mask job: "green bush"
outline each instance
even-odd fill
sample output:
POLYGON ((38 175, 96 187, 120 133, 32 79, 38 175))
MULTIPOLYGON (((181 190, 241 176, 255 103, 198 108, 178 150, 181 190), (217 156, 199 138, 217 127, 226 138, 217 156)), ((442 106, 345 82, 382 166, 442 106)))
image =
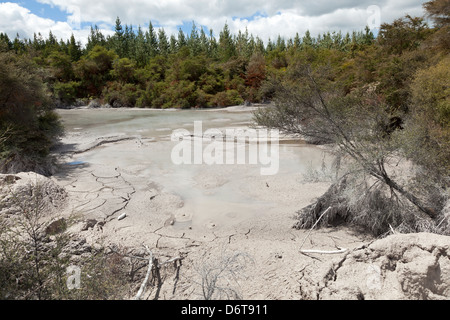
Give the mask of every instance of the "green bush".
POLYGON ((242 104, 244 101, 241 96, 237 90, 226 90, 228 91, 223 91, 218 93, 213 97, 212 101, 216 106, 223 107, 229 106, 238 105, 242 104))
POLYGON ((44 174, 51 174, 51 163, 48 158, 50 149, 62 132, 62 128, 57 115, 52 111, 53 107, 49 98, 50 96, 45 87, 42 78, 45 74, 32 63, 29 59, 20 57, 13 53, 0 53, 0 133, 0 172, 11 173, 31 170, 44 174))
POLYGON ((72 81, 64 83, 65 82, 56 82, 53 86, 54 96, 62 101, 62 102, 69 103, 75 102, 78 96, 78 91, 80 87, 80 82, 72 81))
POLYGON ((103 93, 104 100, 113 107, 116 108, 128 107, 129 108, 135 107, 135 106, 140 94, 142 94, 142 90, 138 90, 135 85, 131 84, 127 84, 123 85, 117 82, 110 83, 104 90, 103 93))

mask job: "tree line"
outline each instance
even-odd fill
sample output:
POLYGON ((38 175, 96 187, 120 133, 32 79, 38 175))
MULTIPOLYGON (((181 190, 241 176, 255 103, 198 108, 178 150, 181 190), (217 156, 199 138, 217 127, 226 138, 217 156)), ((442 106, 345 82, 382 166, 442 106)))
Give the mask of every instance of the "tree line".
POLYGON ((62 104, 73 104, 78 99, 98 99, 114 107, 187 108, 192 107, 226 106, 245 102, 262 102, 264 98, 260 91, 261 85, 267 74, 288 67, 290 59, 298 52, 308 50, 325 50, 345 52, 354 52, 363 46, 372 44, 374 37, 369 29, 344 35, 340 32, 328 32, 313 38, 308 30, 302 38, 298 33, 294 37, 286 40, 279 35, 275 42, 269 39, 266 45, 258 36, 255 37, 246 30, 233 35, 226 23, 216 40, 212 29, 208 35, 203 28, 198 28, 193 21, 191 33, 186 35, 180 28, 177 36, 166 34, 164 28, 156 30, 151 22, 145 32, 140 26, 136 32, 132 26, 124 25, 117 17, 114 34, 106 37, 96 26, 92 27, 86 46, 82 47, 73 35, 67 41, 59 40, 50 32, 46 39, 39 33, 34 35, 33 39, 20 40, 19 35, 11 41, 6 34, 0 33, 0 41, 7 50, 22 56, 26 55, 42 68, 46 69, 48 74, 47 83, 55 100, 62 104))

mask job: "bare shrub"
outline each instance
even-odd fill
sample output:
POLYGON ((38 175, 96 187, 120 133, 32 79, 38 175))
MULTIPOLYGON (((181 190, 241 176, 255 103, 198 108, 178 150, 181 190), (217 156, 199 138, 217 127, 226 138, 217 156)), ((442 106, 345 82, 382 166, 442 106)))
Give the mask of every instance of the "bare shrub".
POLYGON ((407 199, 379 181, 361 173, 357 174, 353 172, 343 177, 329 188, 325 194, 320 197, 312 204, 298 211, 297 216, 298 220, 294 227, 298 229, 311 228, 323 212, 330 207, 329 211, 318 223, 318 227, 326 227, 344 224, 354 227, 360 231, 367 232, 375 236, 383 236, 395 232, 403 233, 420 232, 430 232, 448 235, 449 216, 445 216, 444 211, 433 220, 424 218, 419 209, 410 203, 407 199))
POLYGON ((3 199, 1 208, 5 209, 0 213, 0 299, 22 299, 33 300, 64 299, 116 299, 124 296, 126 288, 126 274, 122 259, 114 254, 106 254, 103 248, 94 249, 83 239, 68 234, 67 229, 71 222, 70 218, 59 224, 58 228, 54 227, 54 221, 50 223, 48 215, 49 204, 46 200, 46 189, 41 184, 35 183, 19 189, 20 192, 12 193, 3 199), (74 265, 81 269, 81 288, 70 290, 67 285, 67 268, 74 265))
POLYGON ((201 289, 201 295, 204 300, 240 300, 242 297, 239 288, 239 280, 246 277, 245 272, 248 263, 253 263, 253 259, 246 253, 238 252, 229 253, 222 251, 221 255, 217 258, 210 257, 209 259, 203 259, 196 264, 194 268, 200 279, 199 281, 194 281, 201 289))

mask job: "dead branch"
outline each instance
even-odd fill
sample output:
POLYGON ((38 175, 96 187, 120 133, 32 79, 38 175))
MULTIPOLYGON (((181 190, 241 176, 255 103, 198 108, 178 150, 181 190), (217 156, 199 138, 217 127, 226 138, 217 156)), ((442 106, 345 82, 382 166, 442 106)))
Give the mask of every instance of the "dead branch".
POLYGON ((349 249, 343 248, 338 248, 338 250, 333 250, 329 251, 325 250, 300 250, 301 253, 310 253, 327 254, 338 254, 346 252, 349 249))
POLYGON ((147 247, 149 246, 144 246, 145 248, 148 252, 150 256, 148 260, 148 269, 145 277, 136 296, 135 295, 135 300, 140 300, 142 295, 144 291, 153 267, 153 263, 154 257, 153 259, 153 254, 149 248, 147 247))
POLYGON ((326 213, 328 213, 329 210, 331 210, 331 207, 328 207, 321 215, 314 224, 311 228, 306 237, 304 238, 300 247, 300 252, 306 240, 310 235, 312 231, 317 224, 326 213))

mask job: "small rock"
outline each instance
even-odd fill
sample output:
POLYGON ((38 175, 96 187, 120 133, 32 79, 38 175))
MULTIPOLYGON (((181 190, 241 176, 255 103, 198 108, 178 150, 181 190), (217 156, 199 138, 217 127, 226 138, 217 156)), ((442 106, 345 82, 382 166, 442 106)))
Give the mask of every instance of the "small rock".
POLYGON ((100 108, 101 106, 100 102, 97 100, 95 99, 93 100, 89 103, 88 108, 100 108))

